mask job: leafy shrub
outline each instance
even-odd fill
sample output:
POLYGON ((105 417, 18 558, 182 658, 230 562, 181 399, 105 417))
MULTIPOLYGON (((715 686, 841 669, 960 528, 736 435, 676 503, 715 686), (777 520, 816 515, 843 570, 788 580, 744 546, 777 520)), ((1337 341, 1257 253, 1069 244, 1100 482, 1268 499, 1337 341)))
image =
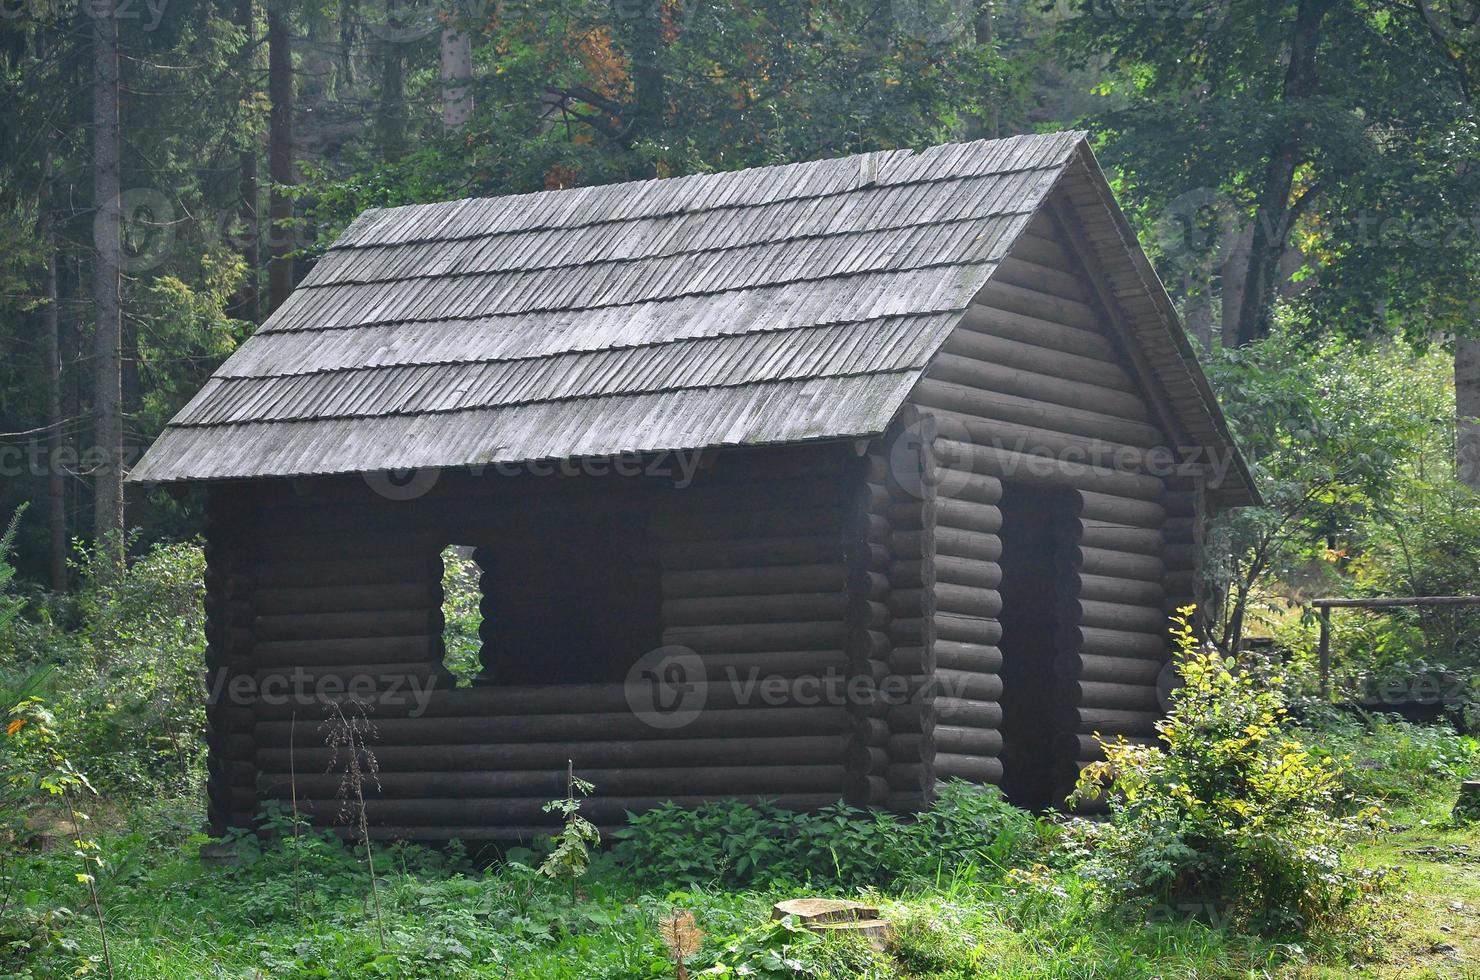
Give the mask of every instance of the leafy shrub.
POLYGON ((1279 677, 1266 678, 1197 648, 1185 618, 1176 630, 1185 685, 1173 693, 1173 709, 1158 726, 1164 747, 1106 742, 1107 761, 1087 767, 1076 790, 1081 797, 1095 797, 1108 782, 1116 790, 1102 847, 1084 868, 1114 902, 1136 902, 1148 911, 1195 908, 1239 928, 1269 934, 1306 931, 1337 926, 1354 909, 1368 882, 1345 864, 1342 853, 1358 826, 1353 819, 1337 815, 1340 777, 1334 764, 1309 752, 1291 735, 1279 677))
POLYGON ((1037 825, 1031 815, 1008 804, 995 788, 956 782, 945 788, 932 808, 911 821, 886 812, 864 812, 840 803, 814 813, 793 813, 766 804, 754 805, 722 800, 688 810, 669 803, 630 818, 630 825, 619 832, 618 860, 633 874, 650 881, 709 882, 721 887, 747 887, 774 884, 823 883, 848 888, 871 886, 895 887, 963 875, 998 877, 1038 841, 1037 825))
POLYGON ((100 791, 109 797, 175 795, 190 791, 202 778, 204 748, 198 735, 204 725, 204 671, 203 552, 195 543, 158 545, 115 576, 102 560, 81 551, 77 556, 78 588, 70 595, 42 600, 0 635, 0 669, 23 673, 53 665, 48 701, 61 750, 92 778, 100 791))

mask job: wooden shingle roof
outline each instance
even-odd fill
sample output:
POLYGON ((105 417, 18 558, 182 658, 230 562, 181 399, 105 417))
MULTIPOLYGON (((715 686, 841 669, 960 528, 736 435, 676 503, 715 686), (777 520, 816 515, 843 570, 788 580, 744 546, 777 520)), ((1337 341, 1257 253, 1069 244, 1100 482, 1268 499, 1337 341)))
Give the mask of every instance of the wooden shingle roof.
MULTIPOLYGON (((232 355, 172 421, 129 477, 137 483, 370 472, 869 436, 882 432, 997 264, 1067 172, 1095 167, 1082 133, 1069 132, 884 152, 769 168, 369 211, 351 225, 278 311, 232 355)), ((1200 373, 1168 335, 1174 378, 1211 439, 1227 439, 1200 373)))

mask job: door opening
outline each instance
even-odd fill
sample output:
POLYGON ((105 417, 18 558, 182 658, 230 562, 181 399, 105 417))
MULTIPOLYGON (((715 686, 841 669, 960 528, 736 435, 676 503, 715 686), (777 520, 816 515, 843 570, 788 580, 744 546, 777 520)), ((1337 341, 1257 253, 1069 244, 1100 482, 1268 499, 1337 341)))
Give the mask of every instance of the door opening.
POLYGON ((1015 804, 1032 809, 1046 809, 1064 804, 1066 762, 1072 763, 1073 754, 1065 751, 1062 733, 1069 730, 1063 717, 1064 702, 1055 668, 1058 604, 1068 575, 1067 558, 1074 541, 1076 520, 1071 493, 1004 483, 1000 505, 1002 516, 1001 640, 1003 692, 1003 790, 1015 804))

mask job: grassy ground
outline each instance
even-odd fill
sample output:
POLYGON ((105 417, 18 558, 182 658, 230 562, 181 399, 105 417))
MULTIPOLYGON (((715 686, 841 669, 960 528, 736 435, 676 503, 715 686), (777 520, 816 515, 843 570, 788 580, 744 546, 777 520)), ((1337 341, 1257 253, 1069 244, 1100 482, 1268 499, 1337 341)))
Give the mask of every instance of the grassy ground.
MULTIPOLYGON (((186 805, 158 805, 121 815, 114 830, 98 835, 110 864, 99 878, 115 975, 121 978, 495 977, 510 980, 588 980, 676 976, 658 930, 675 909, 691 912, 703 938, 689 969, 696 975, 771 977, 859 978, 1114 977, 1480 977, 1480 829, 1448 826, 1453 780, 1429 775, 1404 792, 1399 761, 1432 769, 1433 761, 1385 743, 1367 769, 1391 781, 1387 830, 1356 846, 1360 862, 1402 869, 1370 920, 1352 936, 1280 942, 1240 936, 1205 924, 1184 910, 1128 917, 1102 906, 1066 860, 979 875, 974 869, 905 894, 872 895, 896 927, 897 940, 884 955, 851 944, 827 943, 767 922, 772 902, 813 891, 789 885, 737 892, 701 887, 639 889, 611 863, 598 864, 573 903, 566 889, 516 865, 480 872, 454 854, 392 848, 377 855, 385 941, 381 941, 361 859, 316 839, 301 847, 297 867, 279 847, 238 868, 203 867, 199 859, 198 813, 186 805)), ((18 885, 0 922, 0 976, 51 977, 102 975, 101 943, 74 860, 65 848, 46 855, 23 854, 7 872, 18 885)), ((1367 751, 1357 738, 1342 751, 1367 751)))

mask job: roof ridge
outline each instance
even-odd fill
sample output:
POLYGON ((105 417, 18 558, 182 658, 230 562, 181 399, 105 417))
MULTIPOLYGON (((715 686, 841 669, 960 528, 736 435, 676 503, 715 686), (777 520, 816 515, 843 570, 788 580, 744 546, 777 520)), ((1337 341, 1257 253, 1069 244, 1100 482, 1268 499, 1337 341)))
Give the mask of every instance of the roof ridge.
MULTIPOLYGON (((392 215, 410 217, 412 213, 445 209, 445 225, 462 209, 497 202, 505 209, 529 209, 538 202, 549 208, 567 204, 584 203, 582 199, 599 194, 628 199, 638 199, 646 188, 670 192, 706 182, 761 180, 760 175, 769 174, 768 184, 774 186, 784 174, 794 175, 808 168, 820 170, 852 161, 870 160, 872 171, 870 181, 853 185, 852 190, 875 185, 880 158, 907 159, 950 150, 959 154, 963 148, 1004 147, 1011 144, 1050 143, 1062 140, 1065 158, 1057 161, 1056 166, 1063 166, 1071 149, 1087 136, 1084 130, 1063 130, 1046 133, 1017 134, 996 139, 950 142, 915 148, 910 147, 862 152, 844 156, 755 167, 625 181, 484 197, 475 197, 367 210, 348 226, 335 244, 341 248, 354 247, 349 241, 358 230, 362 233, 392 215)), ((1009 169, 990 173, 1003 174, 1014 172, 1009 169)), ((533 230, 523 226, 519 232, 533 230)), ((419 239, 404 239, 408 244, 419 239)))
MULTIPOLYGON (((546 224, 454 235, 407 238, 393 242, 380 241, 341 243, 349 228, 324 253, 361 252, 377 249, 392 250, 418 244, 447 244, 550 231, 574 231, 611 225, 662 220, 734 210, 748 210, 765 206, 846 196, 873 189, 918 187, 927 185, 999 178, 1041 171, 1048 172, 1062 169, 1064 161, 1054 163, 1017 167, 984 173, 957 174, 903 181, 882 185, 876 183, 862 184, 844 189, 784 197, 762 203, 727 203, 695 208, 679 208, 655 213, 606 218, 571 224, 546 224)), ((501 198, 465 198, 443 204, 501 200, 501 198)), ((596 188, 611 188, 650 181, 636 181, 613 184, 587 185, 596 188)), ((715 175, 747 173, 748 170, 714 172, 715 175)), ((401 206, 407 208, 432 207, 436 204, 401 206)), ((365 213, 389 211, 398 209, 371 209, 365 213)), ((555 192, 530 192, 534 194, 555 192)))

